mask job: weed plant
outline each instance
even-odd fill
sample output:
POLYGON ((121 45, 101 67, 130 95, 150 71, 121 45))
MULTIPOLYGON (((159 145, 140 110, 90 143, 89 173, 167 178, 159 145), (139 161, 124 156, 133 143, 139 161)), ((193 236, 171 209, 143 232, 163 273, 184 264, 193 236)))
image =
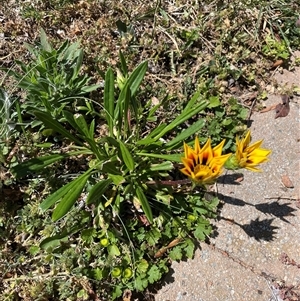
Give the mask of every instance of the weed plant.
MULTIPOLYGON (((250 92, 263 93, 258 79, 265 78, 265 74, 254 67, 259 61, 255 54, 262 53, 265 60, 289 59, 291 48, 299 44, 299 30, 291 25, 297 17, 287 2, 270 1, 264 5, 255 1, 240 1, 231 3, 205 2, 200 7, 180 5, 176 11, 159 2, 150 4, 142 14, 129 16, 128 9, 120 4, 117 11, 126 12, 126 18, 118 13, 108 25, 116 28, 118 41, 108 47, 98 40, 89 38, 100 34, 104 41, 107 37, 99 11, 110 11, 110 1, 100 6, 93 2, 53 1, 42 5, 39 0, 21 4, 27 21, 45 26, 46 16, 52 13, 54 22, 51 26, 64 19, 63 14, 75 12, 74 20, 78 21, 85 11, 91 21, 98 17, 96 28, 88 27, 84 32, 82 41, 87 57, 83 58, 83 50, 79 44, 66 41, 54 48, 42 30, 38 44, 26 46, 32 56, 14 60, 15 65, 5 64, 5 74, 13 84, 4 80, 0 92, 0 148, 1 178, 0 227, 1 249, 0 256, 2 275, 0 290, 3 300, 88 300, 92 299, 113 300, 121 297, 126 291, 141 292, 159 281, 168 270, 171 261, 192 258, 199 241, 207 240, 212 231, 210 220, 216 218, 219 200, 198 186, 193 189, 190 181, 180 173, 181 162, 184 140, 189 146, 197 135, 202 146, 210 136, 213 147, 226 139, 223 149, 225 153, 233 152, 235 137, 245 131, 249 104, 239 100, 240 94, 228 93, 233 88, 251 86, 250 92), (170 41, 153 47, 154 37, 162 41, 170 41), (137 30, 137 26, 145 30, 141 33, 137 30), (148 23, 154 25, 150 31, 148 23)), ((249 141, 241 140, 242 150, 246 152, 249 141)), ((64 29, 71 24, 61 22, 64 29)))

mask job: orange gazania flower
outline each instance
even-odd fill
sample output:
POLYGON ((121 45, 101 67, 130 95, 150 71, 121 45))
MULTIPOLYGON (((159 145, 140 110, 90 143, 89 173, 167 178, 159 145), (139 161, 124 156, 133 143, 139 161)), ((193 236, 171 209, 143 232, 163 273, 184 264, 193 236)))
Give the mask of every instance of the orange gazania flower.
POLYGON ((236 138, 236 153, 231 156, 225 164, 225 168, 229 169, 233 169, 233 170, 241 168, 245 168, 249 170, 257 172, 262 171, 255 166, 262 163, 268 161, 268 156, 271 152, 271 150, 260 148, 260 147, 264 140, 260 140, 250 145, 251 138, 250 131, 248 131, 243 139, 236 138))
POLYGON ((182 163, 184 164, 184 168, 180 169, 181 172, 187 176, 196 184, 202 185, 211 184, 215 183, 216 179, 221 175, 223 166, 231 154, 222 155, 222 150, 225 140, 223 140, 220 144, 213 148, 211 146, 211 141, 210 137, 201 149, 199 142, 198 137, 196 137, 195 141, 194 150, 184 142, 184 147, 185 157, 181 158, 182 163))

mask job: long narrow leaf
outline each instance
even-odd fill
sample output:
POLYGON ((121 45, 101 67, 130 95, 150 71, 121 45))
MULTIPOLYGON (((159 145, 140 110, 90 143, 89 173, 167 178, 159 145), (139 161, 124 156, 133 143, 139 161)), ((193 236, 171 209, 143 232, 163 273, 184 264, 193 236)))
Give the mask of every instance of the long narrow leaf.
POLYGON ((74 69, 72 80, 76 78, 78 76, 80 69, 82 65, 83 57, 83 50, 81 49, 80 48, 79 53, 76 61, 76 65, 74 69))
POLYGON ((181 162, 181 157, 185 157, 184 156, 183 154, 175 154, 165 155, 161 154, 147 153, 136 153, 136 155, 140 156, 156 158, 161 159, 172 161, 179 162, 181 162))
POLYGON ((125 58, 121 50, 120 49, 119 54, 121 64, 121 68, 122 72, 125 76, 126 77, 128 73, 128 69, 125 58))
POLYGON ((74 120, 76 123, 82 134, 83 133, 86 137, 91 138, 93 137, 90 137, 89 129, 85 119, 82 114, 75 114, 74 116, 74 120))
POLYGON ((107 179, 103 180, 94 185, 92 189, 90 191, 87 198, 86 202, 87 204, 91 204, 95 202, 97 199, 101 198, 101 197, 106 190, 108 186, 112 183, 112 180, 110 179, 107 179))
POLYGON ((166 144, 165 146, 169 149, 173 148, 171 147, 183 141, 187 138, 191 136, 201 129, 205 124, 205 119, 200 119, 185 130, 183 131, 173 139, 167 143, 166 144))
POLYGON ((109 68, 106 73, 105 77, 104 98, 104 105, 106 117, 106 119, 109 129, 111 137, 113 135, 114 119, 114 108, 115 104, 114 89, 114 81, 115 81, 113 72, 112 72, 111 68, 109 68))
POLYGON ((120 149, 123 161, 128 169, 131 171, 134 169, 134 162, 132 157, 129 151, 125 145, 122 141, 119 141, 120 149))
POLYGON ((196 114, 205 109, 208 104, 206 101, 202 101, 197 107, 183 112, 162 130, 155 138, 156 140, 160 138, 165 135, 165 134, 171 130, 172 130, 182 123, 184 122, 196 114))
POLYGON ((48 209, 72 190, 78 185, 78 182, 81 182, 83 177, 84 178, 90 174, 90 169, 89 171, 83 174, 76 179, 63 186, 55 192, 48 197, 40 204, 40 208, 44 211, 48 209))
POLYGON ((136 189, 136 194, 141 204, 143 210, 149 222, 152 223, 153 221, 153 217, 151 208, 149 203, 141 187, 139 186, 137 186, 136 189))
POLYGON ((131 91, 131 95, 134 96, 140 85, 143 79, 148 68, 148 62, 146 61, 144 61, 133 71, 126 82, 129 86, 131 91))
POLYGON ((54 210, 52 216, 52 220, 55 221, 59 220, 61 218, 70 211, 71 208, 77 200, 82 192, 83 189, 90 175, 90 172, 84 174, 75 180, 76 182, 76 186, 69 190, 63 197, 59 203, 54 210))
POLYGON ((35 110, 34 115, 42 121, 47 127, 52 129, 56 131, 65 137, 68 138, 76 143, 80 145, 83 145, 83 143, 71 134, 58 122, 51 117, 48 113, 40 111, 36 111, 35 110))
MULTIPOLYGON (((123 137, 125 137, 125 140, 128 136, 128 131, 130 131, 129 125, 130 123, 130 117, 131 119, 130 112, 130 108, 129 108, 131 97, 130 90, 129 88, 125 88, 126 92, 125 94, 123 107, 124 111, 122 115, 123 115, 124 124, 123 131, 123 137)), ((119 123, 120 122, 119 126, 121 126, 122 128, 122 123, 120 119, 119 123)))
POLYGON ((25 176, 29 173, 31 172, 35 172, 43 169, 47 166, 57 161, 61 160, 70 156, 74 154, 73 153, 69 153, 67 154, 59 154, 47 155, 42 157, 31 159, 25 162, 19 164, 11 168, 11 172, 16 176, 14 177, 21 178, 25 176))

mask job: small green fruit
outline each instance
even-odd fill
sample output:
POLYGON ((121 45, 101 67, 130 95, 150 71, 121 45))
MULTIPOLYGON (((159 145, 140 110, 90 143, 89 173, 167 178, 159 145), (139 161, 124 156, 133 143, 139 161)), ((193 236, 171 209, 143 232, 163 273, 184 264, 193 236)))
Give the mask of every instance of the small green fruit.
POLYGON ((100 240, 100 244, 104 247, 108 246, 109 244, 109 240, 107 238, 103 238, 100 240))
POLYGON ((196 217, 194 215, 190 214, 188 214, 187 217, 187 219, 191 221, 195 221, 196 219, 196 217))
POLYGON ((126 268, 123 273, 124 278, 128 278, 127 279, 131 278, 133 273, 131 268, 126 268))
POLYGON ((115 277, 116 278, 120 276, 122 272, 122 269, 119 267, 114 267, 111 272, 112 277, 115 277))

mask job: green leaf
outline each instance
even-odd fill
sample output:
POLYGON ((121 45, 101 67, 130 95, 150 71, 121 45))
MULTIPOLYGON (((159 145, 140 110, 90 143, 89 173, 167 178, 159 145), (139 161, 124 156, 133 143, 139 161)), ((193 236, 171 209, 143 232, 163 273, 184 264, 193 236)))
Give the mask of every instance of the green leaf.
POLYGON ((152 223, 153 221, 152 211, 150 207, 150 205, 141 187, 139 186, 137 186, 136 189, 136 195, 140 202, 143 210, 149 222, 152 223))
POLYGON ((175 246, 174 249, 173 247, 169 253, 169 257, 173 260, 181 260, 183 255, 182 252, 182 247, 180 246, 175 246))
POLYGON ((73 77, 72 75, 72 80, 73 80, 78 76, 80 69, 82 65, 83 59, 83 51, 81 48, 78 53, 78 54, 75 67, 74 70, 73 77))
POLYGON ((208 108, 214 108, 220 106, 221 104, 219 97, 220 96, 210 96, 209 99, 209 103, 208 108))
POLYGON ((108 176, 113 182, 116 186, 117 186, 125 182, 126 181, 124 177, 120 175, 108 174, 108 176))
POLYGON ((48 209, 54 204, 71 191, 82 181, 82 179, 88 178, 91 172, 91 170, 88 171, 80 176, 76 179, 65 185, 52 194, 48 197, 40 204, 40 208, 44 211, 48 209))
POLYGON ((54 154, 32 159, 29 160, 12 167, 11 171, 15 177, 20 178, 25 176, 29 173, 31 172, 35 172, 43 169, 47 166, 55 162, 71 156, 75 154, 74 153, 71 153, 67 154, 54 154))
POLYGON ((174 166, 173 165, 170 161, 166 161, 160 164, 153 164, 150 166, 150 170, 153 171, 170 170, 172 170, 174 166))
POLYGON ((129 77, 127 81, 126 82, 130 88, 131 92, 131 95, 134 96, 138 89, 143 79, 148 68, 148 62, 146 61, 144 61, 136 68, 135 69, 129 77))
POLYGON ((75 114, 74 116, 74 120, 76 123, 81 132, 82 133, 87 137, 91 139, 93 139, 93 137, 90 137, 90 134, 88 126, 85 119, 82 114, 75 114))
POLYGON ((189 137, 193 135, 201 129, 205 124, 205 120, 204 118, 199 120, 190 126, 185 130, 183 131, 173 139, 167 143, 166 142, 166 147, 170 148, 180 142, 182 142, 189 137))
POLYGON ((73 186, 71 190, 66 191, 65 189, 65 193, 61 200, 54 210, 52 216, 52 220, 55 221, 59 220, 61 218, 70 211, 71 208, 77 200, 82 192, 83 189, 90 175, 90 170, 79 177, 75 180, 72 182, 76 182, 76 186, 73 186))
POLYGON ((148 275, 148 280, 152 285, 155 281, 156 282, 161 279, 162 275, 162 274, 157 266, 153 265, 149 270, 148 273, 149 277, 148 275))
POLYGON ((185 245, 184 250, 187 257, 188 258, 193 258, 195 249, 195 245, 193 241, 189 238, 187 238, 184 244, 185 245))
POLYGON ((112 300, 114 300, 119 297, 122 296, 123 290, 122 291, 122 287, 119 286, 115 286, 113 289, 112 294, 112 300))
POLYGON ((118 245, 113 244, 112 245, 108 245, 108 247, 107 247, 109 255, 113 257, 117 256, 121 256, 119 255, 121 254, 119 249, 117 246, 118 245))
MULTIPOLYGON (((128 135, 128 130, 130 131, 129 125, 130 119, 129 121, 130 116, 129 111, 130 111, 129 107, 131 98, 131 94, 130 90, 128 86, 125 86, 124 90, 125 90, 124 94, 123 109, 123 114, 124 126, 122 130, 126 138, 128 135)), ((122 125, 121 120, 120 121, 119 125, 121 126, 122 125)))
POLYGON ((151 246, 155 246, 158 242, 161 237, 161 232, 156 228, 152 228, 151 230, 147 232, 146 237, 146 239, 149 245, 151 246))
POLYGON ((196 106, 198 107, 188 110, 184 111, 178 116, 169 124, 156 136, 154 138, 157 140, 163 136, 168 132, 171 130, 172 130, 187 120, 206 108, 207 104, 207 102, 206 101, 202 101, 196 106))
POLYGON ((117 168, 119 163, 117 160, 113 160, 111 159, 110 161, 103 163, 103 164, 102 168, 101 168, 103 172, 115 175, 120 175, 122 174, 120 170, 117 168))
POLYGON ((94 269, 93 270, 93 275, 95 280, 102 280, 103 278, 103 269, 102 269, 98 267, 94 269))
POLYGON ((185 107, 183 111, 187 111, 191 109, 199 99, 201 94, 200 93, 199 91, 195 92, 194 94, 188 103, 185 107))
POLYGON ((208 221, 203 218, 201 218, 198 222, 198 224, 194 232, 194 236, 198 239, 202 241, 204 241, 209 234, 211 233, 212 229, 211 225, 210 225, 209 221, 208 221))
POLYGON ((147 269, 148 271, 149 264, 145 259, 141 259, 138 263, 137 267, 137 271, 140 273, 146 273, 147 269))
POLYGON ((96 85, 85 86, 81 88, 81 91, 88 93, 96 90, 102 86, 99 84, 94 84, 96 85))
POLYGON ((83 145, 83 143, 67 131, 60 123, 53 119, 49 113, 44 112, 40 111, 36 111, 35 110, 34 115, 42 121, 46 126, 46 127, 51 128, 59 133, 65 137, 68 138, 76 143, 80 145, 83 145))
POLYGON ((45 32, 41 27, 40 32, 40 39, 43 50, 48 51, 46 52, 50 52, 52 51, 52 47, 51 46, 48 42, 47 37, 45 32))
POLYGON ((132 157, 129 151, 125 145, 122 141, 119 141, 119 143, 122 159, 126 166, 130 171, 134 170, 134 162, 132 157))
POLYGON ((135 278, 134 287, 137 291, 144 291, 145 289, 148 285, 148 280, 146 278, 142 278, 140 274, 139 276, 135 278))
POLYGON ((121 65, 121 69, 123 73, 125 76, 126 77, 128 73, 128 69, 125 58, 121 50, 119 50, 119 54, 121 65))
POLYGON ((106 119, 110 132, 111 137, 113 135, 114 121, 114 108, 115 104, 114 89, 114 81, 115 81, 113 72, 112 72, 111 68, 109 68, 106 73, 105 77, 104 98, 104 104, 106 119))
POLYGON ((176 154, 164 155, 149 153, 134 153, 139 156, 151 157, 161 159, 172 161, 179 162, 181 162, 181 158, 184 157, 184 154, 176 154))
POLYGON ((93 203, 103 195, 107 188, 112 182, 112 180, 110 179, 107 179, 103 180, 94 185, 92 189, 90 191, 87 198, 86 203, 89 204, 93 203))
POLYGON ((67 242, 68 240, 69 233, 64 232, 63 234, 58 234, 54 236, 46 238, 47 239, 42 240, 42 241, 40 244, 41 249, 46 250, 53 250, 59 247, 60 247, 62 242, 67 242))

